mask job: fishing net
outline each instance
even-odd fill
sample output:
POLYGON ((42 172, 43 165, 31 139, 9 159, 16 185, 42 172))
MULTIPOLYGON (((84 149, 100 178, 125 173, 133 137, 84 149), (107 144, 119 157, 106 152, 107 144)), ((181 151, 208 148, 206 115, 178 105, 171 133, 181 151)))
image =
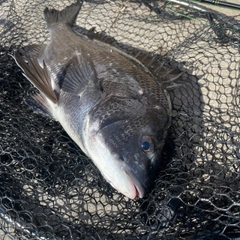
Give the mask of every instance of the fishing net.
POLYGON ((92 0, 84 1, 75 27, 76 31, 121 49, 138 59, 156 76, 168 90, 172 101, 172 122, 163 152, 164 163, 160 166, 154 183, 148 195, 142 199, 130 200, 117 192, 103 179, 98 170, 71 139, 57 122, 36 114, 24 103, 24 99, 32 95, 36 90, 24 77, 11 56, 18 48, 31 44, 40 44, 47 43, 49 36, 43 16, 44 7, 62 9, 73 2, 64 0, 60 1, 21 0, 13 1, 1 0, 0 5, 0 197, 0 238, 5 240, 14 239, 183 239, 240 239, 240 102, 239 95, 240 27, 239 16, 231 17, 188 2, 177 3, 161 1, 114 1, 92 0))

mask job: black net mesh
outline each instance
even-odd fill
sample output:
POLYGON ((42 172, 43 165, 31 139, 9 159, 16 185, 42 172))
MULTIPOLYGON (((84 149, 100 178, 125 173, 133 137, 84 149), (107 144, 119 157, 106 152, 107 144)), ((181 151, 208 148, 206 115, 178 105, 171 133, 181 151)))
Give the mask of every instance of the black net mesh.
POLYGON ((48 42, 49 36, 43 16, 43 10, 47 7, 62 9, 73 2, 68 0, 58 1, 23 0, 11 1, 2 0, 0 4, 0 34, 1 38, 0 51, 0 238, 5 240, 16 239, 240 239, 240 233, 240 155, 239 60, 240 27, 239 16, 233 18, 198 6, 192 3, 179 4, 162 1, 110 1, 92 0, 84 1, 75 29, 91 38, 100 39, 123 50, 142 61, 167 86, 173 105, 173 119, 163 154, 166 164, 162 166, 150 193, 143 199, 130 200, 117 192, 103 179, 98 170, 64 131, 57 122, 36 114, 24 103, 23 99, 35 92, 34 87, 26 80, 10 55, 19 48, 34 43, 40 44, 48 42))

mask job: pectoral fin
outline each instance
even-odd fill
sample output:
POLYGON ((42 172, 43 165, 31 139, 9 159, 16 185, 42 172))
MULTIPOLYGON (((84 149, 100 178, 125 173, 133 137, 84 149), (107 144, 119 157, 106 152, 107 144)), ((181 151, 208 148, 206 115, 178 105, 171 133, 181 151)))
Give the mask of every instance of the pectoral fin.
POLYGON ((63 91, 76 95, 81 95, 81 91, 82 93, 86 88, 86 87, 91 85, 93 87, 97 86, 97 81, 95 72, 93 64, 87 56, 85 56, 83 52, 79 53, 80 52, 76 52, 72 59, 71 59, 64 72, 64 76, 61 88, 63 91))

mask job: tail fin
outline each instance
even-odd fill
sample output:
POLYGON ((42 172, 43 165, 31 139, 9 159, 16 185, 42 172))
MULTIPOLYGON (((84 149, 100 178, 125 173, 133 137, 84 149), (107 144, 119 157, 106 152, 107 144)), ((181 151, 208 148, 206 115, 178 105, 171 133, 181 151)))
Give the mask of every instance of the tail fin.
POLYGON ((50 28, 54 25, 59 23, 63 23, 67 24, 71 26, 74 24, 78 14, 81 8, 83 2, 79 1, 75 3, 74 3, 71 5, 60 11, 59 11, 55 9, 50 9, 46 8, 44 11, 44 16, 47 23, 47 27, 50 28))

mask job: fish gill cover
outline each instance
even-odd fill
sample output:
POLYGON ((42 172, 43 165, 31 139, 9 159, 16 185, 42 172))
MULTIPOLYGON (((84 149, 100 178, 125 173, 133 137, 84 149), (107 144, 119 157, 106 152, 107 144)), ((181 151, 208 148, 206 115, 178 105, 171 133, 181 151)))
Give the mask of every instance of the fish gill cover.
POLYGON ((163 156, 164 162, 158 171, 156 179, 149 193, 144 198, 131 200, 114 190, 103 178, 98 170, 71 139, 57 122, 33 113, 25 103, 24 99, 36 92, 35 88, 26 80, 11 56, 20 48, 32 44, 47 44, 49 36, 43 16, 43 12, 46 7, 60 9, 70 5, 73 1, 6 1, 0 2, 0 140, 0 238, 5 240, 14 239, 235 239, 240 237, 240 183, 239 178, 240 162, 240 134, 239 67, 240 55, 239 51, 240 27, 239 16, 232 17, 192 4, 178 4, 162 1, 84 1, 74 29, 92 39, 97 39, 122 50, 141 61, 159 80, 168 89, 172 103, 172 121, 164 148, 163 156))

